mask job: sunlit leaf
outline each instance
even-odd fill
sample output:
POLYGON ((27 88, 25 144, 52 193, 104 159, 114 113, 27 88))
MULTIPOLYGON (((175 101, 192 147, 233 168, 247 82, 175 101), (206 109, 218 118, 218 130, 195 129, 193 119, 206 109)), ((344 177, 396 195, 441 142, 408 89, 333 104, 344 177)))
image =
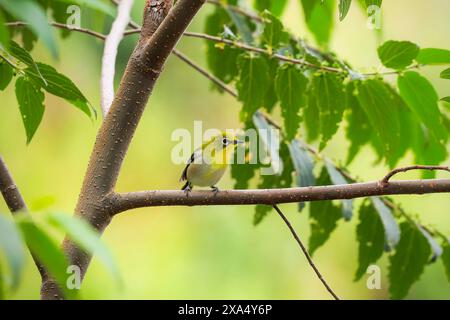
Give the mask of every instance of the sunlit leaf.
POLYGON ((420 64, 429 65, 450 64, 450 50, 431 48, 424 48, 426 49, 421 49, 418 56, 417 55, 416 61, 420 63, 420 64))
POLYGON ((335 1, 328 1, 306 0, 300 0, 303 10, 305 18, 306 24, 308 28, 314 36, 318 44, 324 46, 329 42, 333 28, 334 20, 335 1))
POLYGON ((343 21, 347 15, 351 6, 352 0, 339 0, 339 17, 340 21, 343 21))
POLYGON ((444 79, 450 79, 450 68, 449 68, 445 70, 440 73, 440 77, 444 79))
POLYGON ((407 41, 388 41, 378 48, 378 54, 380 59, 384 66, 394 69, 403 69, 411 65, 413 61, 419 53, 420 48, 415 44, 411 42, 407 41))

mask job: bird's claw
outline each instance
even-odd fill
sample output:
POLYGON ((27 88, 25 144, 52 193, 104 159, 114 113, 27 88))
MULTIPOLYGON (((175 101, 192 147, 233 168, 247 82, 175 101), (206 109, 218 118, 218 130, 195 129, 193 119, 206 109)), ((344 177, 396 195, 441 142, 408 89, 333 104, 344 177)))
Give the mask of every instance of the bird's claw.
POLYGON ((189 193, 192 191, 192 187, 189 185, 183 190, 186 195, 186 197, 189 197, 189 193))
POLYGON ((218 187, 215 186, 211 186, 212 190, 212 191, 215 195, 220 191, 218 187))

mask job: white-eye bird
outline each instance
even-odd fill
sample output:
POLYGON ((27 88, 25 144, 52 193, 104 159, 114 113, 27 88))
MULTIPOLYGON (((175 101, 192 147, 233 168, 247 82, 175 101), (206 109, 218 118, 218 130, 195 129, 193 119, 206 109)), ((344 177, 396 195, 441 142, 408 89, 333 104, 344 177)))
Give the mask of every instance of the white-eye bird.
POLYGON ((218 192, 219 190, 215 185, 223 176, 230 161, 237 144, 242 142, 236 139, 233 134, 223 132, 202 145, 201 147, 195 150, 188 161, 186 166, 181 175, 180 181, 186 181, 186 182, 182 189, 186 192, 191 191, 193 186, 207 187, 211 187, 214 192, 218 192))

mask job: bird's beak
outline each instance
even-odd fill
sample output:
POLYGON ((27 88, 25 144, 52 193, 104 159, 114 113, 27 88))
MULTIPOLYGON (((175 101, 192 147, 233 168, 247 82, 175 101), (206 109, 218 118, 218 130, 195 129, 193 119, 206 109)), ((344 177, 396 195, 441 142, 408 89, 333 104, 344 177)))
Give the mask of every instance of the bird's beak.
POLYGON ((244 144, 244 141, 235 139, 234 142, 235 145, 240 144, 244 144))

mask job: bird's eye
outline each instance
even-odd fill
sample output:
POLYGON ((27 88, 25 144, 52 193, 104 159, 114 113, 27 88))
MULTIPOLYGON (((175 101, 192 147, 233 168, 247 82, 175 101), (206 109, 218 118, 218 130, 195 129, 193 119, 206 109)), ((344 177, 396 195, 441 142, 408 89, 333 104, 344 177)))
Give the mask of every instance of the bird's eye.
POLYGON ((228 143, 228 140, 225 138, 222 139, 222 144, 225 145, 229 144, 228 143))

